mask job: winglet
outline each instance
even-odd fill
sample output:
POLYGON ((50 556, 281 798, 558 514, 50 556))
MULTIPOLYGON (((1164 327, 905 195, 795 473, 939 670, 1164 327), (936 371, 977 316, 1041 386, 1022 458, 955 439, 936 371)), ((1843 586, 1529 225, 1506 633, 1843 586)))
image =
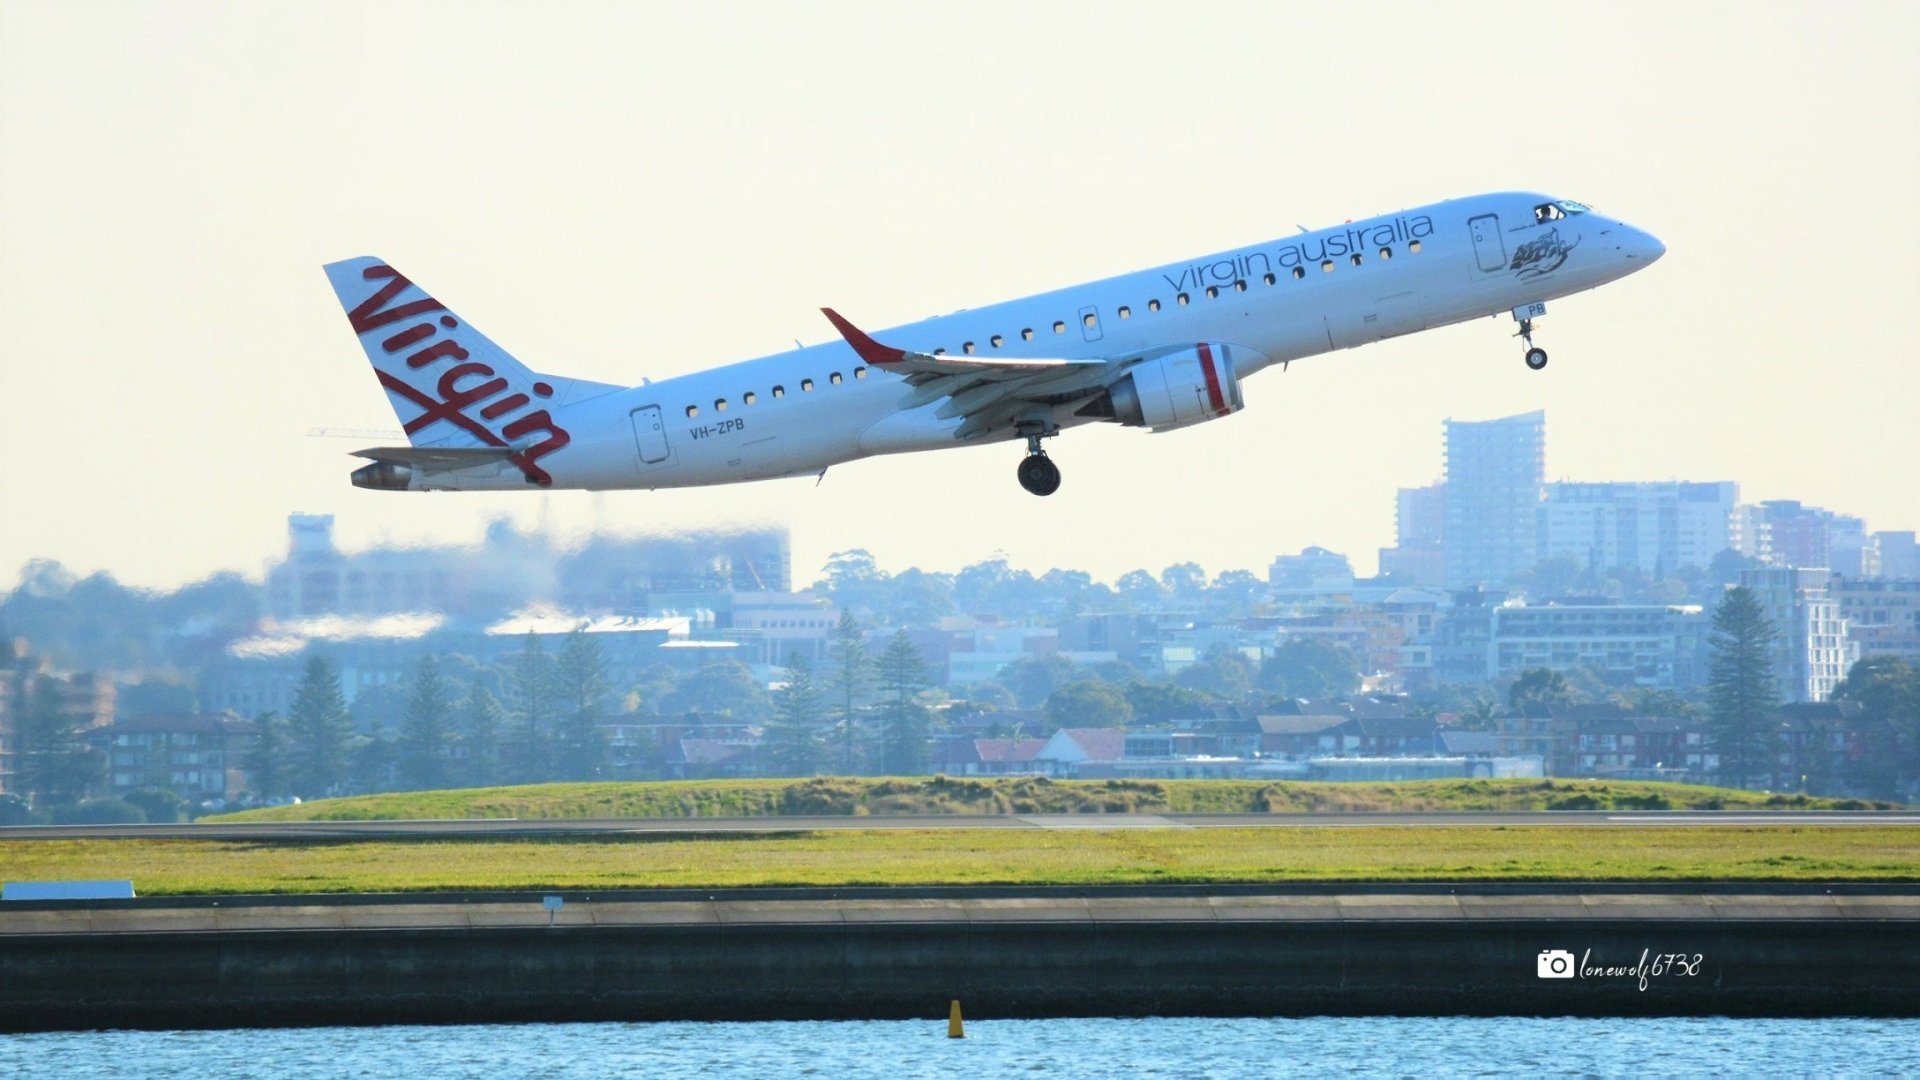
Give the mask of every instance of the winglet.
POLYGON ((863 360, 871 364, 888 364, 900 362, 906 355, 904 350, 891 348, 881 345, 830 308, 821 308, 823 313, 847 342, 863 360))

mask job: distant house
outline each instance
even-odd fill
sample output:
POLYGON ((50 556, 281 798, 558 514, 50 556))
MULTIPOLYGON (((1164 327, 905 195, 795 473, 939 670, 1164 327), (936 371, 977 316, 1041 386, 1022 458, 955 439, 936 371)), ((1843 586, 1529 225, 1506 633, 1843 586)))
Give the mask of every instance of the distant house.
POLYGON ((1126 745, 1125 733, 1117 729, 1095 728, 1063 728, 1056 732, 1035 756, 1042 769, 1052 775, 1073 775, 1080 764, 1088 762, 1114 763, 1124 756, 1126 745))
POLYGON ((756 776, 757 742, 681 737, 668 746, 665 764, 668 775, 675 779, 710 779, 756 776))
POLYGON ((1259 717, 1261 755, 1272 757, 1302 757, 1340 753, 1343 749, 1342 734, 1353 722, 1350 717, 1338 714, 1284 715, 1259 717))
POLYGON ((96 731, 108 754, 110 791, 117 796, 145 787, 169 788, 190 801, 237 800, 247 787, 246 759, 257 733, 257 724, 230 713, 202 714, 157 713, 131 716, 96 731))
POLYGON ((931 763, 935 771, 954 776, 994 776, 1031 774, 1042 770, 1035 758, 1047 743, 1039 739, 987 738, 950 738, 936 741, 931 763))

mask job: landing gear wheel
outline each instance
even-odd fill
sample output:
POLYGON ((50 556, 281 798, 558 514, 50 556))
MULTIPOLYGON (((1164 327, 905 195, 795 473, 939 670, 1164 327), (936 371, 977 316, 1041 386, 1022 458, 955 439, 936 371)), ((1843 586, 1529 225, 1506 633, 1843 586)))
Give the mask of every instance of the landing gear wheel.
POLYGON ((1059 489, 1061 481, 1060 469, 1044 454, 1034 454, 1025 458, 1018 467, 1017 474, 1021 486, 1027 491, 1038 496, 1049 496, 1059 489))
POLYGON ((1531 369, 1537 371, 1546 367, 1548 362, 1548 354, 1543 348, 1533 347, 1528 349, 1525 355, 1525 363, 1531 369))

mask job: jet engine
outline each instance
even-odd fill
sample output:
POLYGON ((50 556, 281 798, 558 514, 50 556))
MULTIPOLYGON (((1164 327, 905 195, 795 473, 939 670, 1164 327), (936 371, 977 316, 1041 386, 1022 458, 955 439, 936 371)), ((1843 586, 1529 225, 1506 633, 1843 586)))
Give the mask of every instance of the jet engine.
POLYGON ((1204 343, 1137 363, 1108 392, 1113 417, 1125 426, 1145 427, 1157 432, 1176 429, 1225 416, 1242 408, 1244 403, 1227 345, 1204 343))

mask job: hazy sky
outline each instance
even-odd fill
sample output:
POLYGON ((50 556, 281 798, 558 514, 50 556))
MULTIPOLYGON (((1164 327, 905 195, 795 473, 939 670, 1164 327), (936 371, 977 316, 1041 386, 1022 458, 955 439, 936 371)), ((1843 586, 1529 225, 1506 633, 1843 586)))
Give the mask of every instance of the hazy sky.
POLYGON ((1002 551, 1019 567, 1087 569, 1102 577, 1194 558, 1214 574, 1316 543, 1350 553, 1363 573, 1392 536, 1393 489, 1439 476, 1441 422, 1547 410, 1549 478, 1739 480, 1745 499, 1793 497, 1865 517, 1871 529, 1920 528, 1920 372, 1912 316, 1920 289, 1920 3, 877 5, 690 4, 0 3, 0 408, 10 460, 0 471, 0 589, 36 555, 154 586, 263 565, 283 550, 287 511, 334 512, 343 544, 477 538, 485 518, 660 531, 733 521, 789 524, 802 583, 833 550, 865 546, 888 568, 953 569, 1002 551), (383 255, 535 369, 629 384, 827 339, 822 304, 881 327, 1457 195, 1513 187, 1562 193, 1656 233, 1670 253, 1645 273, 1556 303, 1537 329, 1553 365, 1531 374, 1503 317, 1312 359, 1251 379, 1242 414, 1166 436, 1098 424, 1050 444, 1066 483, 1043 501, 1016 486, 1017 443, 852 463, 811 479, 667 492, 394 495, 349 486, 357 440, 309 437, 309 429, 398 429, 319 266, 355 254, 383 255))

